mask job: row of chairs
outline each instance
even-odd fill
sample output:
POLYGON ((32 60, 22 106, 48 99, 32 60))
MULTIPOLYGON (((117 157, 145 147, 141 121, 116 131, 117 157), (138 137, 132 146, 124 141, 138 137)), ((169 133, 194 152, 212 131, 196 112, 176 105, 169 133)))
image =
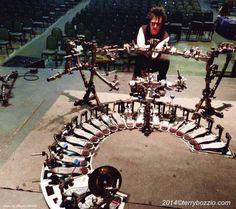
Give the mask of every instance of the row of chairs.
MULTIPOLYGON (((116 0, 113 1, 109 0, 103 0, 99 1, 91 0, 89 5, 79 13, 78 13, 73 17, 71 22, 66 22, 64 26, 64 30, 60 32, 60 38, 56 38, 63 41, 63 37, 74 38, 81 34, 85 35, 87 41, 96 40, 99 45, 109 45, 116 44, 120 45, 124 43, 133 41, 136 37, 138 29, 141 25, 147 23, 146 15, 151 6, 155 4, 165 4, 164 6, 171 4, 175 6, 194 4, 199 6, 198 1, 194 0, 184 0, 178 1, 172 0, 160 1, 150 0, 146 1, 142 0, 135 1, 127 0, 128 1, 116 0), (144 15, 140 15, 141 12, 144 15)), ((168 17, 168 21, 166 25, 168 32, 176 36, 176 40, 180 41, 182 32, 186 32, 186 40, 191 40, 192 35, 196 35, 196 40, 203 39, 203 34, 208 32, 208 40, 211 40, 214 30, 213 13, 209 11, 203 12, 193 12, 190 14, 186 14, 181 11, 167 11, 168 17)), ((59 44, 62 41, 58 41, 59 44)))
POLYGON ((27 38, 29 35, 30 39, 35 35, 35 34, 32 27, 24 25, 21 22, 15 21, 12 25, 11 29, 9 31, 9 28, 5 27, 0 27, 0 45, 1 49, 4 48, 8 57, 9 55, 9 49, 13 50, 12 43, 16 42, 20 42, 21 46, 26 42, 27 42, 28 38, 27 38))
MULTIPOLYGON (((4 0, 0 2, 2 3, 0 4, 4 5, 1 9, 0 25, 4 25, 6 21, 12 21, 17 20, 21 22, 22 22, 26 19, 31 19, 35 22, 45 22, 49 24, 50 23, 54 22, 58 17, 62 15, 69 9, 74 5, 71 0, 59 0, 55 1, 49 0, 31 0, 33 1, 27 0, 19 1, 15 0, 7 1, 8 0, 4 0)), ((74 2, 78 3, 80 1, 78 0, 74 0, 74 2)))
MULTIPOLYGON (((146 16, 148 11, 153 5, 162 4, 162 1, 149 0, 147 1, 142 0, 134 1, 124 1, 120 0, 110 1, 103 1, 105 0, 97 1, 91 0, 89 5, 72 19, 71 23, 66 23, 64 30, 65 34, 68 34, 67 25, 70 25, 70 35, 82 34, 81 33, 85 34, 88 39, 96 38, 98 43, 103 42, 104 44, 111 43, 115 44, 119 44, 123 41, 132 41, 136 37, 138 29, 142 24, 146 24, 147 20, 146 16), (101 13, 100 11, 104 11, 101 13)), ((173 0, 168 0, 168 4, 163 6, 167 6, 172 3, 176 2, 173 0)), ((190 2, 190 0, 185 0, 186 2, 190 2)), ((173 14, 168 11, 167 12, 169 14, 173 14)), ((199 2, 195 0, 194 3, 199 2)))
POLYGON ((9 50, 10 48, 13 52, 13 49, 10 37, 9 31, 5 28, 0 28, 0 45, 1 51, 4 47, 7 54, 8 57, 9 55, 9 50))
MULTIPOLYGON (((53 27, 50 34, 47 38, 46 41, 46 46, 41 55, 42 58, 52 61, 54 61, 56 67, 58 67, 59 62, 61 62, 64 60, 64 56, 66 56, 65 43, 65 42, 68 38, 70 39, 74 37, 71 37, 65 36, 60 28, 56 27, 53 27)), ((96 62, 99 67, 100 68, 104 68, 107 73, 111 67, 115 68, 116 66, 120 66, 124 64, 124 59, 127 60, 126 62, 129 70, 132 62, 131 56, 133 59, 133 55, 121 54, 122 59, 116 60, 115 62, 111 62, 108 58, 102 56, 98 56, 96 62)))
POLYGON ((185 22, 185 21, 181 12, 177 12, 172 14, 172 16, 170 16, 169 21, 166 25, 167 29, 168 30, 170 34, 174 34, 176 36, 176 40, 178 41, 182 38, 181 37, 182 32, 186 32, 186 40, 189 41, 194 41, 192 40, 199 41, 199 40, 206 41, 211 41, 215 28, 215 24, 213 18, 213 12, 211 11, 206 11, 202 12, 195 12, 189 20, 185 22), (193 37, 194 34, 194 39, 193 37))
MULTIPOLYGON (((203 17, 202 24, 201 30, 199 34, 204 34, 205 32, 209 32, 208 40, 211 40, 212 36, 212 32, 214 32, 213 13, 208 11, 203 13, 197 0, 183 0, 179 1, 171 0, 160 1, 150 0, 146 1, 142 0, 135 1, 121 1, 123 0, 107 1, 102 0, 100 1, 91 0, 89 6, 88 6, 74 17, 73 18, 71 23, 66 23, 64 32, 67 33, 67 24, 70 25, 70 33, 75 36, 82 33, 85 34, 88 39, 95 38, 99 44, 120 44, 123 42, 130 42, 136 38, 138 28, 143 24, 147 23, 146 15, 149 9, 154 5, 160 5, 165 7, 167 11, 168 19, 166 26, 168 31, 172 34, 176 35, 176 41, 180 40, 182 31, 187 31, 187 40, 191 40, 189 38, 195 31, 194 23, 196 14, 203 17), (99 12, 102 8, 103 12, 99 12)), ((205 37, 202 35, 198 37, 200 38, 205 37)))
POLYGON ((50 59, 55 61, 55 66, 58 67, 58 61, 62 61, 65 55, 66 55, 65 46, 65 42, 68 37, 63 36, 62 30, 60 28, 56 27, 55 27, 51 29, 51 34, 47 36, 46 42, 46 46, 41 55, 42 58, 50 59))
POLYGON ((0 2, 5 6, 1 8, 0 23, 0 47, 1 51, 4 51, 9 57, 9 50, 13 51, 12 42, 18 42, 22 45, 29 40, 30 40, 38 33, 42 32, 53 22, 59 17, 65 13, 65 11, 78 4, 82 0, 25 0, 21 1, 13 0, 10 1, 4 0, 0 2))

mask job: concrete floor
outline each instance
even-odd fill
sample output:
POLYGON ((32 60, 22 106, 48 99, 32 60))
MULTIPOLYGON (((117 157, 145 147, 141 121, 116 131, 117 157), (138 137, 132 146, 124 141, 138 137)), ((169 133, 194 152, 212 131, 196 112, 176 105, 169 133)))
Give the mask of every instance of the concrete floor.
MULTIPOLYGON (((111 140, 106 140, 92 162, 95 167, 106 164, 113 165, 122 170, 123 181, 122 192, 127 192, 130 196, 126 209, 179 208, 193 208, 236 209, 235 191, 236 187, 235 181, 236 161, 220 156, 191 153, 184 144, 178 141, 172 136, 162 133, 154 133, 147 138, 137 131, 126 131, 117 133, 111 140), (230 206, 189 207, 167 202, 172 200, 201 201, 231 201, 230 206), (126 143, 126 139, 130 139, 129 144, 126 143)), ((7 68, 1 67, 0 73, 5 74, 17 69, 20 76, 16 81, 12 92, 13 96, 8 107, 0 107, 0 208, 46 209, 47 207, 39 187, 39 179, 43 161, 43 157, 32 157, 31 154, 47 150, 47 146, 53 142, 52 135, 62 127, 79 109, 74 107, 73 103, 77 97, 82 98, 84 89, 81 77, 77 71, 52 82, 47 82, 45 78, 61 70, 50 68, 40 69, 36 75, 38 79, 34 81, 25 81, 24 76, 30 69, 18 68, 7 68)), ((224 78, 216 93, 217 98, 213 103, 217 109, 222 110, 226 116, 222 119, 215 118, 216 121, 224 126, 226 131, 230 132, 233 138, 231 144, 232 151, 236 150, 235 110, 236 102, 236 83, 234 78, 224 78)), ((200 98, 204 84, 204 76, 192 76, 183 74, 187 79, 187 89, 180 93, 175 93, 176 97, 175 102, 192 108, 200 98)), ((111 100, 119 98, 127 98, 129 91, 128 82, 132 76, 132 72, 119 72, 120 90, 111 94, 101 94, 101 100, 111 100)), ((204 73, 203 65, 199 62, 199 68, 196 68, 197 64, 191 65, 192 61, 173 58, 171 63, 176 69, 169 72, 168 80, 176 80, 175 70, 182 66, 189 68, 189 72, 199 70, 204 73)), ((95 84, 98 91, 109 93, 109 88, 96 77, 95 84)), ((107 78, 111 81, 115 74, 111 74, 107 78)), ((38 42, 34 42, 37 46, 41 43, 39 38, 38 42)), ((170 99, 167 93, 166 100, 170 99)), ((27 56, 24 52, 24 47, 22 53, 27 56)), ((67 18, 71 15, 67 13, 67 18)))

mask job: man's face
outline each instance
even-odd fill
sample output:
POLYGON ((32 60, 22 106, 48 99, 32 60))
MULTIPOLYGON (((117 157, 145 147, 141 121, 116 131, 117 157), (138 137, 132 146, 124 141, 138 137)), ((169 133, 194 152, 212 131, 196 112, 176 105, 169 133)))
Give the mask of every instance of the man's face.
POLYGON ((161 27, 162 21, 162 17, 160 16, 154 16, 150 21, 150 31, 152 35, 157 35, 159 32, 161 27))

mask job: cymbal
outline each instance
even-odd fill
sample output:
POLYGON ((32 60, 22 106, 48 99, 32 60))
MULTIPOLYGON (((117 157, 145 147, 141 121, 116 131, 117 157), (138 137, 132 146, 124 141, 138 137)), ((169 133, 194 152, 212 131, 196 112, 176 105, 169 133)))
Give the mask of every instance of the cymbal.
POLYGON ((120 172, 115 168, 111 166, 101 166, 103 167, 96 168, 92 173, 89 178, 89 183, 88 181, 89 187, 90 192, 96 196, 106 197, 107 196, 111 193, 115 194, 119 189, 121 185, 122 181, 122 178, 120 172))

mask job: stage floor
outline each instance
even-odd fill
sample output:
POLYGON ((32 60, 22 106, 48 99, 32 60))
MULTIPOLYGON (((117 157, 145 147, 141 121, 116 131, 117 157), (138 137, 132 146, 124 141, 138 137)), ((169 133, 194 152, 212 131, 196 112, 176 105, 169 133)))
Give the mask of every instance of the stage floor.
MULTIPOLYGON (((234 180, 236 173, 236 161, 219 155, 198 153, 192 153, 182 141, 168 133, 154 132, 149 137, 145 137, 140 131, 136 130, 129 131, 127 130, 113 134, 103 142, 93 160, 92 164, 93 168, 103 165, 110 165, 114 166, 121 171, 123 181, 121 191, 129 194, 129 202, 125 208, 127 209, 178 208, 189 208, 189 206, 179 205, 166 205, 170 200, 191 201, 230 201, 232 205, 220 207, 206 206, 200 208, 234 209, 236 205, 236 199, 235 194, 236 184, 234 180)), ((52 144, 53 140, 53 134, 62 128, 63 124, 70 121, 73 116, 77 115, 80 108, 73 106, 73 98, 82 98, 84 92, 76 90, 66 90, 56 100, 53 104, 29 133, 0 168, 0 173, 1 185, 0 194, 1 208, 29 208, 46 209, 47 207, 39 188, 39 180, 44 158, 40 156, 33 157, 32 154, 46 151, 48 146, 52 144)), ((226 110, 224 109, 225 119, 214 118, 218 122, 225 127, 225 131, 229 131, 233 138, 230 145, 232 150, 236 151, 236 143, 235 139, 236 135, 234 115, 236 111, 236 101, 218 100, 213 102, 215 107, 219 107, 226 103, 232 105, 226 110)), ((120 99, 129 99, 129 94, 105 93, 98 92, 102 101, 112 101, 120 99)), ((175 99, 175 103, 193 108, 199 98, 196 97, 188 98, 179 97, 175 99)), ((167 102, 170 98, 162 98, 167 102)))

